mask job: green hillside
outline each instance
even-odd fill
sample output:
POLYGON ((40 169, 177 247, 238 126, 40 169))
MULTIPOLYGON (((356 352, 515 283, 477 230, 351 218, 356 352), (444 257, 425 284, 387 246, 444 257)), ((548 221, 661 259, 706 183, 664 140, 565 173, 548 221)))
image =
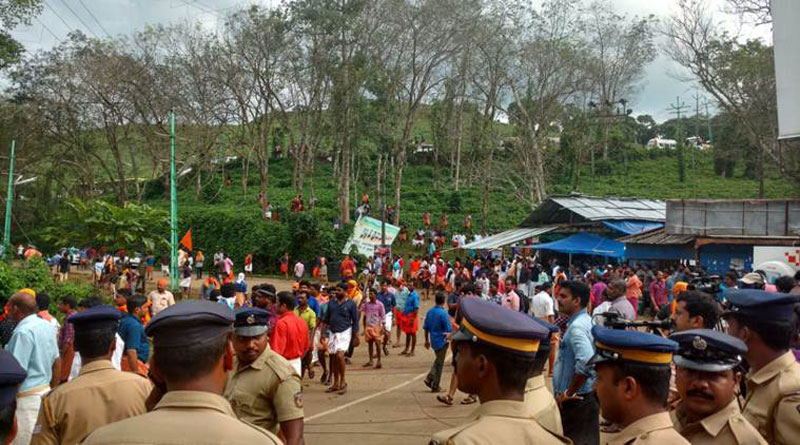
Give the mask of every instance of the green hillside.
MULTIPOLYGON (((745 178, 744 171, 737 171, 732 178, 725 178, 714 174, 711 154, 697 151, 694 158, 694 169, 689 162, 686 182, 678 182, 676 155, 668 153, 655 159, 648 158, 629 162, 626 176, 624 163, 611 164, 610 171, 592 177, 588 168, 584 170, 579 192, 599 196, 622 196, 664 199, 681 198, 758 198, 758 180, 745 178)), ((435 222, 444 211, 449 215, 450 228, 459 227, 467 214, 473 215, 473 229, 480 230, 481 189, 477 185, 463 186, 456 194, 445 168, 439 170, 439 188, 434 188, 434 170, 432 166, 414 162, 406 168, 404 175, 400 222, 411 230, 420 225, 423 212, 430 211, 435 222)), ((192 184, 181 184, 179 192, 179 206, 182 214, 225 211, 244 217, 259 217, 257 174, 250 173, 248 191, 244 193, 241 183, 241 168, 227 166, 226 173, 232 181, 227 187, 218 182, 207 187, 196 201, 192 184)), ((516 200, 506 184, 491 184, 486 223, 487 231, 492 232, 503 230, 516 225, 527 215, 529 209, 525 203, 516 200)), ((312 193, 307 184, 313 183, 313 195, 316 199, 315 216, 332 224, 338 215, 336 186, 330 163, 319 163, 315 168, 313 178, 306 178, 305 198, 307 202, 312 193)), ((289 204, 295 193, 291 183, 292 163, 287 159, 274 159, 270 164, 269 199, 282 215, 288 212, 289 204)), ((773 170, 765 181, 766 198, 792 197, 792 187, 773 170)), ((550 194, 572 193, 572 186, 556 170, 550 172, 550 194)), ((351 192, 352 197, 360 197, 365 190, 369 193, 374 207, 378 202, 374 194, 374 177, 366 177, 363 171, 355 193, 351 192)), ((168 202, 165 195, 151 196, 146 202, 151 205, 168 209, 168 202)), ((390 182, 386 198, 393 205, 393 192, 390 182)))

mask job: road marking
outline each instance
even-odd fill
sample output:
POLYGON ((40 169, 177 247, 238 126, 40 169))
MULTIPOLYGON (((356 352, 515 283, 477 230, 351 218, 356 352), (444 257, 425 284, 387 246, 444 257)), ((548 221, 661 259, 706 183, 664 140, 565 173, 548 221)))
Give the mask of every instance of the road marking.
POLYGON ((348 408, 383 395, 408 385, 426 376, 428 372, 424 372, 407 381, 381 391, 361 398, 329 410, 317 414, 309 417, 306 417, 304 421, 307 423, 320 418, 348 408))

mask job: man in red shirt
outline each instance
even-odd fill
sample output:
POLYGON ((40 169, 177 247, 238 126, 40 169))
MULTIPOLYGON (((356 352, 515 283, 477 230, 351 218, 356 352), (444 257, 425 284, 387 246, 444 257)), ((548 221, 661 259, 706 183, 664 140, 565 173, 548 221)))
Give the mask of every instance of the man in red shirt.
POLYGON ((295 369, 298 375, 302 375, 301 370, 301 361, 308 348, 309 343, 308 338, 308 329, 306 323, 299 317, 292 312, 295 306, 295 298, 293 293, 285 291, 278 293, 277 319, 274 330, 270 338, 270 346, 273 351, 286 359, 295 369))

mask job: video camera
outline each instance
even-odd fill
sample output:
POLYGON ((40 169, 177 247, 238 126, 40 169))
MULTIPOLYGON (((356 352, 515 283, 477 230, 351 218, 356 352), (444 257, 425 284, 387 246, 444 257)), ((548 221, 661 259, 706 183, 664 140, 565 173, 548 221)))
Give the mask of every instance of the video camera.
POLYGON ((656 329, 662 329, 671 330, 673 326, 671 320, 655 321, 648 321, 644 320, 640 321, 633 321, 622 318, 621 314, 614 312, 605 312, 597 315, 603 317, 603 326, 607 328, 624 330, 624 329, 640 327, 645 327, 654 333, 661 335, 656 329))
POLYGON ((708 276, 702 276, 693 278, 689 284, 689 290, 695 290, 703 292, 713 296, 722 292, 719 284, 722 279, 717 275, 712 275, 708 276))

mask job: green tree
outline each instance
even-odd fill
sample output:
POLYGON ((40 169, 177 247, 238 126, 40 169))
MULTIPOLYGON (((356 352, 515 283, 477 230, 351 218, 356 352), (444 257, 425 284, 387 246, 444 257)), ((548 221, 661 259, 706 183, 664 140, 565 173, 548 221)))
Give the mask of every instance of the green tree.
MULTIPOLYGON (((719 108, 734 117, 755 150, 749 157, 756 159, 759 182, 759 196, 764 197, 764 165, 768 162, 775 163, 786 178, 800 191, 800 155, 794 144, 779 144, 776 138, 777 124, 776 89, 773 47, 760 40, 748 40, 743 42, 718 28, 717 21, 712 19, 707 0, 681 0, 678 12, 671 16, 663 30, 668 42, 667 51, 671 58, 689 70, 692 76, 716 101, 719 108)), ((732 1, 733 6, 750 3, 762 5, 768 2, 732 1)), ((757 17, 761 7, 751 12, 757 17)), ((741 8, 742 13, 751 13, 741 8)))
POLYGON ((143 204, 128 203, 122 207, 100 200, 83 201, 74 199, 67 202, 49 226, 44 230, 43 239, 58 247, 69 246, 103 246, 109 249, 124 249, 138 251, 151 251, 168 247, 166 233, 169 226, 169 219, 166 211, 143 204))
POLYGON ((24 51, 22 44, 17 41, 8 32, 20 24, 29 25, 32 18, 39 14, 43 6, 43 0, 3 0, 0 4, 0 24, 2 24, 2 30, 0 30, 0 71, 19 61, 24 51))

